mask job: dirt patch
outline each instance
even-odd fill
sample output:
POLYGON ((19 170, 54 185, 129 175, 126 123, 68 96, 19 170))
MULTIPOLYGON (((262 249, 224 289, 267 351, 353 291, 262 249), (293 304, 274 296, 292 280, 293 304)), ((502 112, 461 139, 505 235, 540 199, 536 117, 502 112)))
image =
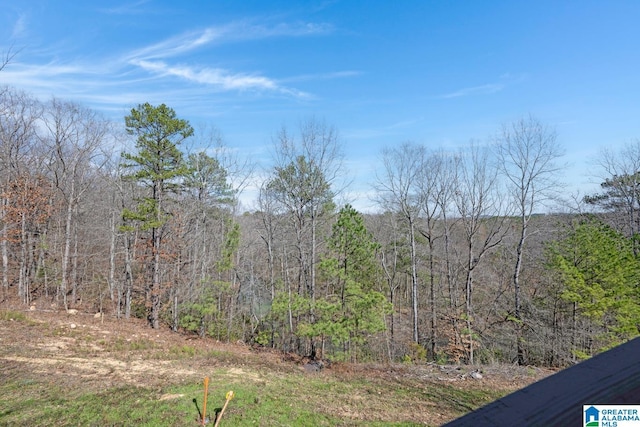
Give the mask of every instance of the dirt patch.
POLYGON ((28 321, 13 320, 0 322, 0 359, 3 363, 36 375, 65 377, 64 383, 81 382, 83 387, 93 384, 100 385, 105 382, 111 385, 151 385, 161 383, 200 380, 216 369, 227 368, 230 375, 245 380, 258 380, 262 378, 254 370, 240 366, 276 366, 280 369, 296 369, 291 364, 283 361, 281 355, 275 352, 262 352, 258 355, 247 346, 223 343, 210 339, 196 339, 192 336, 176 333, 166 329, 152 330, 140 319, 117 319, 106 316, 97 319, 93 313, 80 313, 71 316, 64 312, 49 310, 23 310, 28 321))
POLYGON ((184 397, 184 394, 165 394, 159 397, 161 398, 157 399, 161 401, 167 400, 170 400, 179 399, 184 397))
POLYGON ((61 357, 53 356, 46 358, 39 357, 9 356, 1 358, 5 361, 27 365, 32 373, 40 375, 64 375, 75 377, 85 385, 87 381, 102 382, 108 380, 112 383, 135 385, 142 385, 149 384, 149 377, 152 373, 156 377, 165 380, 175 380, 183 378, 190 378, 198 376, 197 371, 177 368, 168 362, 140 360, 127 362, 106 357, 83 358, 79 357, 61 357))

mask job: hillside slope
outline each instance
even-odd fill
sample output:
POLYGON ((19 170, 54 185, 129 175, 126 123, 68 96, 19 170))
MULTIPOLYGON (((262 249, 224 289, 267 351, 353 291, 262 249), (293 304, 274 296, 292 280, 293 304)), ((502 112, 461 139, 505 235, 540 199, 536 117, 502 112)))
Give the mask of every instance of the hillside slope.
POLYGON ((140 319, 120 320, 110 317, 96 317, 90 313, 69 314, 63 311, 43 310, 19 310, 0 305, 0 404, 0 425, 130 425, 135 418, 135 425, 196 425, 201 412, 204 376, 211 377, 209 405, 214 410, 223 404, 226 390, 235 390, 236 396, 225 413, 222 425, 263 425, 439 425, 548 375, 551 371, 531 367, 491 366, 484 367, 392 364, 379 365, 333 363, 321 370, 298 356, 177 334, 167 329, 152 330, 140 319))

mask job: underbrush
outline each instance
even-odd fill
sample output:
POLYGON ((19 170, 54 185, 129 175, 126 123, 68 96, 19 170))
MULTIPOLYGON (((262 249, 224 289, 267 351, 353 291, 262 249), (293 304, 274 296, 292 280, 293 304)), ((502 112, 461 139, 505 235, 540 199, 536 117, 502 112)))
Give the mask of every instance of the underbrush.
POLYGON ((5 321, 14 321, 28 323, 33 323, 24 313, 19 311, 13 310, 0 310, 0 320, 5 321))
POLYGON ((112 340, 106 344, 107 350, 115 352, 143 351, 148 350, 152 350, 158 348, 156 343, 148 339, 144 338, 126 339, 121 337, 117 337, 116 339, 112 340))

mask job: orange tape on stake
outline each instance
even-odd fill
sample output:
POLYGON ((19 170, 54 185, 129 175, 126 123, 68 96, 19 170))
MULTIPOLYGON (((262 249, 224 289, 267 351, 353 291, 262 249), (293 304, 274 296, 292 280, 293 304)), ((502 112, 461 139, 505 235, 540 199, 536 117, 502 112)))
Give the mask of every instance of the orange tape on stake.
POLYGON ((204 398, 203 405, 202 422, 203 427, 206 423, 206 410, 208 391, 209 381, 209 377, 205 377, 204 380, 204 398))

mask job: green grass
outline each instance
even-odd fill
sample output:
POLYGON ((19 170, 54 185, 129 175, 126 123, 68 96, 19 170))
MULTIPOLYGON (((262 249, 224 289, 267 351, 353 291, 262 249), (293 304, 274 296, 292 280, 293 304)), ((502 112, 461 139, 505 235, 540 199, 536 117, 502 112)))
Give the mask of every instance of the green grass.
POLYGON ((117 337, 117 338, 108 343, 106 346, 109 351, 120 352, 152 350, 158 347, 153 341, 144 338, 130 339, 125 339, 121 337, 117 337))
POLYGON ((182 345, 180 346, 171 346, 169 350, 169 354, 179 359, 183 358, 187 358, 195 356, 198 352, 196 348, 188 345, 182 345))
POLYGON ((171 402, 154 399, 156 393, 148 389, 126 386, 99 392, 86 392, 60 388, 53 385, 40 383, 16 383, 0 386, 0 392, 5 398, 0 404, 0 424, 24 426, 90 426, 119 425, 162 426, 185 425, 188 406, 183 403, 176 408, 171 402))
POLYGON ((63 327, 34 322, 19 312, 0 311, 0 328, 20 326, 18 334, 28 341, 12 340, 0 348, 0 405, 0 426, 196 426, 202 406, 203 390, 202 378, 171 375, 150 369, 147 374, 128 377, 119 372, 83 377, 83 371, 71 362, 74 357, 87 360, 88 366, 100 364, 100 357, 127 363, 142 360, 163 360, 163 368, 205 373, 210 377, 208 415, 211 420, 224 404, 226 391, 233 390, 235 394, 222 419, 221 426, 371 426, 375 427, 439 425, 503 396, 506 392, 480 383, 447 383, 432 381, 410 374, 410 370, 389 368, 389 372, 337 365, 318 374, 304 372, 295 365, 265 360, 260 353, 234 352, 227 349, 210 349, 185 343, 164 346, 149 339, 93 336, 79 329, 69 330, 63 327), (64 347, 64 356, 53 365, 24 362, 23 357, 57 357, 61 356, 47 346, 41 353, 25 352, 23 342, 37 342, 39 337, 64 335, 65 339, 74 336, 75 343, 64 347), (97 344, 103 351, 88 347, 85 343, 97 344))
MULTIPOLYGON (((406 415, 437 408, 441 413, 461 414, 499 397, 501 393, 473 390, 460 390, 446 385, 405 381, 368 380, 364 378, 345 380, 329 375, 311 375, 294 372, 276 375, 271 372, 245 372, 238 369, 217 369, 210 377, 208 416, 221 408, 227 391, 232 390, 236 393, 223 416, 222 425, 233 426, 410 426, 425 425, 414 419, 403 419, 406 415)), ((0 425, 33 426, 105 426, 182 426, 195 425, 202 407, 203 387, 201 383, 170 385, 163 389, 129 386, 123 386, 102 390, 92 390, 60 385, 55 382, 47 382, 43 377, 9 379, 0 383, 0 425), (164 400, 160 399, 165 394, 181 396, 164 400)))
POLYGON ((23 312, 12 310, 0 310, 0 320, 9 321, 14 321, 26 323, 30 324, 33 323, 23 312))

